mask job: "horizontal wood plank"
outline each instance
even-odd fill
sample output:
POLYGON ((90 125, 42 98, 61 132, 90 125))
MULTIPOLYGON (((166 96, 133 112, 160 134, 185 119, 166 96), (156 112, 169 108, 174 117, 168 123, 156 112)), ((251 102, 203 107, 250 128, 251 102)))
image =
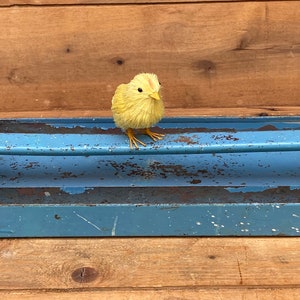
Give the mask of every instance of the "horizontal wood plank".
POLYGON ((300 239, 294 238, 163 238, 147 238, 89 239, 4 239, 0 241, 0 262, 1 266, 0 289, 5 290, 29 289, 36 290, 52 289, 125 288, 168 288, 193 287, 203 289, 207 287, 224 288, 251 288, 255 287, 282 288, 300 287, 300 239))
POLYGON ((234 288, 230 289, 226 288, 189 288, 167 289, 158 289, 136 290, 138 289, 120 290, 116 289, 97 291, 71 291, 73 290, 55 292, 47 291, 38 292, 36 291, 24 291, 0 292, 2 299, 12 300, 17 299, 50 299, 66 300, 70 299, 75 300, 79 299, 102 300, 132 300, 141 299, 145 300, 160 299, 172 299, 189 300, 193 299, 197 300, 201 299, 202 300, 251 300, 255 299, 274 300, 299 300, 300 288, 274 288, 234 288))
MULTIPOLYGON (((195 109, 197 114, 208 108, 225 109, 223 115, 233 108, 269 107, 278 106, 294 107, 299 105, 300 87, 300 42, 299 38, 300 22, 299 16, 300 1, 217 3, 139 5, 36 7, 7 7, 0 10, 1 41, 0 58, 0 98, 1 116, 11 112, 19 113, 23 112, 34 115, 42 111, 46 114, 53 112, 58 115, 65 111, 92 112, 96 115, 103 111, 109 111, 112 96, 117 85, 122 82, 128 82, 136 73, 144 71, 157 73, 163 85, 166 110, 180 110, 184 116, 186 111, 195 109)), ((293 114, 292 110, 287 114, 293 114)))
MULTIPOLYGON (((227 108, 219 107, 221 108, 207 108, 209 107, 183 109, 179 108, 175 109, 166 109, 165 114, 166 117, 186 116, 194 117, 201 116, 206 117, 226 116, 241 117, 245 116, 249 117, 282 116, 287 116, 300 115, 300 106, 279 106, 265 107, 227 108)), ((68 118, 91 117, 111 117, 112 115, 111 110, 100 110, 96 111, 92 110, 81 110, 60 110, 38 111, 18 111, 0 112, 0 118, 6 119, 15 118, 68 118)))
MULTIPOLYGON (((192 3, 215 2, 228 2, 241 1, 239 0, 3 0, 0 2, 0 6, 27 5, 32 5, 36 6, 49 5, 85 5, 90 4, 103 5, 120 4, 124 5, 125 4, 149 4, 172 3, 192 3)), ((291 1, 298 1, 296 0, 288 0, 291 1)))

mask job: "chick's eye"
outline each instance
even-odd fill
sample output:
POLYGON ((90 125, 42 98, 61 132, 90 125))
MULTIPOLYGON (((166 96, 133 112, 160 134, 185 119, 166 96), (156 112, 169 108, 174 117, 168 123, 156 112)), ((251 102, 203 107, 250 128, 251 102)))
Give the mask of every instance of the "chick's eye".
POLYGON ((139 93, 143 92, 142 88, 138 88, 138 92, 141 92, 139 93))

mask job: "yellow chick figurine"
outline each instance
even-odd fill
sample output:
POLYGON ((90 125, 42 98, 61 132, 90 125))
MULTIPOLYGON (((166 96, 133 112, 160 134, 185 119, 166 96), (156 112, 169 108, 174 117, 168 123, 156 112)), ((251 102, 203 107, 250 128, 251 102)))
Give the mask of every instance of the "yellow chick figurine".
POLYGON ((144 146, 147 145, 135 137, 133 129, 144 129, 144 133, 151 137, 155 141, 162 139, 163 134, 156 133, 151 131, 150 127, 160 121, 163 116, 164 108, 160 93, 160 84, 158 80, 157 75, 149 73, 142 73, 137 75, 127 84, 121 84, 118 86, 112 99, 112 109, 114 121, 117 127, 118 127, 125 131, 129 139, 130 149, 134 145, 136 149, 139 149, 138 143, 144 146))

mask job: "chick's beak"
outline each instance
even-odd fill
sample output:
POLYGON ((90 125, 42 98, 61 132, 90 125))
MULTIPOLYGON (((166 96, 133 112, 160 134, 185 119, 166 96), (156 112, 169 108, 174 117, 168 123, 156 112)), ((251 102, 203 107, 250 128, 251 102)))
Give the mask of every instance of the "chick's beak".
POLYGON ((156 100, 160 100, 160 96, 158 92, 153 92, 155 93, 150 94, 150 97, 156 100))

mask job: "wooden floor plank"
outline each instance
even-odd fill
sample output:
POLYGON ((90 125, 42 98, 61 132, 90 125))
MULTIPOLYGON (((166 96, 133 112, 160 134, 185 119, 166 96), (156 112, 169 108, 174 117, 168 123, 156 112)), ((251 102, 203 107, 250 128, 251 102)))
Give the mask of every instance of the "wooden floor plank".
POLYGON ((234 288, 230 289, 226 288, 200 288, 186 289, 182 288, 174 289, 160 289, 138 290, 133 289, 127 290, 77 291, 71 291, 73 290, 56 292, 46 291, 14 291, 10 292, 4 291, 0 292, 1 299, 14 300, 21 298, 25 300, 29 299, 36 300, 34 299, 73 300, 81 300, 85 299, 94 300, 136 300, 140 299, 145 300, 161 299, 170 300, 200 300, 251 300, 255 299, 272 300, 298 300, 300 293, 300 287, 296 288, 234 288))
POLYGON ((300 286, 300 239, 296 238, 157 238, 77 239, 4 239, 0 241, 0 260, 1 270, 0 285, 1 289, 63 289, 86 288, 128 288, 183 287, 259 287, 263 286, 272 287, 283 287, 300 286))

